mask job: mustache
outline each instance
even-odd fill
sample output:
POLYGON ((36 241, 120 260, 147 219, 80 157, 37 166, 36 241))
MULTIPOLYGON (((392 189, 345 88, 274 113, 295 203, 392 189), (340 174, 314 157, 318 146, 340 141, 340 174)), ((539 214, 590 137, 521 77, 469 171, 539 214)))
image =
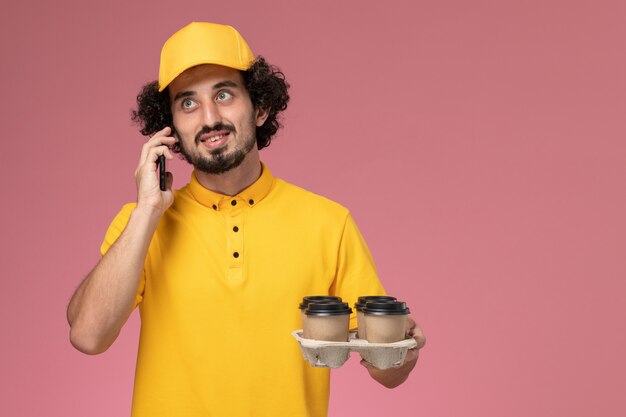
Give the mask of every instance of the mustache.
POLYGON ((236 130, 234 126, 220 123, 211 127, 204 125, 201 129, 195 136, 195 142, 196 144, 200 143, 201 137, 203 135, 208 134, 215 131, 219 131, 236 132, 236 130))

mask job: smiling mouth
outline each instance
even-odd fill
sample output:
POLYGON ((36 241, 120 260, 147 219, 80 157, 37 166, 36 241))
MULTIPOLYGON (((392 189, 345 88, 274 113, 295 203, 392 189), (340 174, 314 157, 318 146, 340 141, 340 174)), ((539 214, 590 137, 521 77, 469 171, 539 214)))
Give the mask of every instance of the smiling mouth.
POLYGON ((206 134, 201 135, 199 138, 199 142, 204 144, 206 145, 215 143, 219 142, 223 140, 225 141, 230 132, 222 130, 220 133, 206 134))
POLYGON ((212 136, 208 138, 201 139, 201 142, 208 142, 210 143, 219 141, 221 139, 227 135, 228 134, 219 134, 221 135, 212 136))

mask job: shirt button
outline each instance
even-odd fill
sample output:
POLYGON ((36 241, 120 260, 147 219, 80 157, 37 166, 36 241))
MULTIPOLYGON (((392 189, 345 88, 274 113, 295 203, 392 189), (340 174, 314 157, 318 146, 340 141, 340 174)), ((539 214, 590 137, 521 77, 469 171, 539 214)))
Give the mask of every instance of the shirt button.
POLYGON ((212 208, 215 210, 217 210, 217 206, 214 204, 213 203, 212 208))
POLYGON ((239 230, 240 229, 236 226, 234 226, 233 229, 234 232, 238 232, 239 230))
POLYGON ((238 203, 237 202, 236 200, 232 200, 231 203, 232 206, 234 206, 238 203))
POLYGON ((239 253, 238 252, 234 252, 233 254, 234 258, 238 258, 239 257, 239 253))
POLYGON ((254 200, 252 199, 250 199, 249 202, 250 205, 253 205, 254 204, 254 200))

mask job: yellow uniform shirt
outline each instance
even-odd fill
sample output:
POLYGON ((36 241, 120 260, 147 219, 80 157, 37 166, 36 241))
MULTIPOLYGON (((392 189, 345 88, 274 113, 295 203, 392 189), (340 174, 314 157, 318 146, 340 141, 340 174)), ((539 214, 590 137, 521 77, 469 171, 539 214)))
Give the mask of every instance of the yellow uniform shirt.
MULTIPOLYGON (((176 192, 174 203, 163 216, 151 241, 136 299, 141 314, 141 328, 132 411, 133 417, 185 417, 189 416, 272 417, 327 416, 329 395, 329 369, 312 368, 303 358, 297 343, 290 333, 301 326, 299 304, 304 295, 337 294, 352 306, 359 295, 384 294, 367 247, 348 211, 336 203, 275 178, 264 165, 261 177, 247 189, 232 197, 217 194, 203 187, 193 175, 189 184, 176 192)), ((135 205, 130 203, 122 209, 110 226, 101 249, 103 255, 122 232, 135 205)), ((351 327, 357 327, 352 316, 351 327)))

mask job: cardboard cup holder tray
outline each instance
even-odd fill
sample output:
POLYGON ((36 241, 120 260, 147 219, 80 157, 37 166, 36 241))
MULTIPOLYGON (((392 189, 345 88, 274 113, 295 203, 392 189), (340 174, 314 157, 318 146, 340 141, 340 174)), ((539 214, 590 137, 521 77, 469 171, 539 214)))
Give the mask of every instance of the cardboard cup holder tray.
POLYGON ((313 367, 339 368, 350 358, 350 352, 358 352, 362 358, 379 369, 386 369, 402 365, 409 349, 416 347, 417 343, 413 338, 406 339, 398 342, 390 343, 371 343, 356 337, 356 332, 350 332, 349 341, 345 342, 319 341, 321 340, 306 339, 302 337, 302 330, 295 330, 291 334, 299 343, 304 359, 308 361, 313 367))

